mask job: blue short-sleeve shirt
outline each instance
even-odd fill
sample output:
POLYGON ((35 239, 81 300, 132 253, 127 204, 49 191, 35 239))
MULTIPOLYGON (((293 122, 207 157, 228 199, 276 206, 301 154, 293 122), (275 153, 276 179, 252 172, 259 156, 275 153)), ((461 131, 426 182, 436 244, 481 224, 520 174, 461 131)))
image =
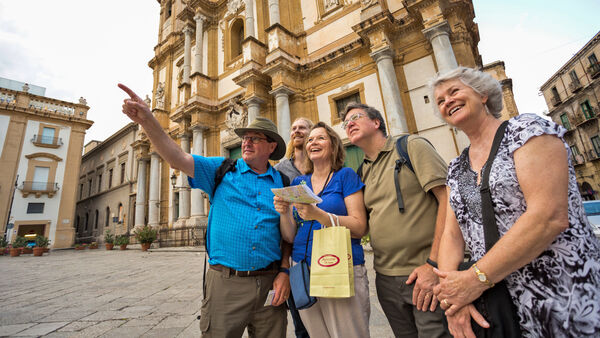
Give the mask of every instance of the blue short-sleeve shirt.
MULTIPOLYGON (((364 185, 358 175, 350 168, 345 167, 333 173, 329 183, 325 188, 321 197, 324 201, 316 205, 321 209, 327 212, 335 214, 339 216, 348 216, 344 198, 362 189, 364 185)), ((295 211, 294 213, 296 221, 299 226, 293 245, 292 258, 296 263, 304 259, 307 240, 308 238, 308 249, 306 253, 307 262, 311 262, 313 230, 320 230, 323 226, 317 221, 303 221, 295 211), (309 232, 312 223, 312 231, 309 232)), ((360 243, 361 239, 351 238, 353 261, 354 265, 364 264, 364 254, 363 249, 360 243)), ((297 177, 293 180, 292 185, 305 184, 312 189, 311 178, 312 175, 303 175, 297 177)))
POLYGON ((220 264, 241 271, 257 270, 265 267, 274 261, 281 259, 280 243, 281 237, 279 225, 280 221, 279 213, 274 209, 272 188, 282 188, 283 184, 280 174, 270 165, 265 173, 257 174, 241 159, 237 160, 235 170, 226 174, 213 197, 214 180, 217 168, 223 163, 224 157, 206 157, 194 155, 194 178, 188 178, 189 183, 192 188, 199 188, 208 194, 211 201, 211 209, 208 216, 207 245, 210 264, 220 264))

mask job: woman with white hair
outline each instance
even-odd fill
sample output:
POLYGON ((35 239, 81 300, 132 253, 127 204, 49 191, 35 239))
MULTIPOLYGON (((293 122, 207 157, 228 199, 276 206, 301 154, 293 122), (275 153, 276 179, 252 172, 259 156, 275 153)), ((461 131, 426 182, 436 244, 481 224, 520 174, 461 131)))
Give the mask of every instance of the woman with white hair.
POLYGON ((450 163, 447 181, 450 189, 448 213, 439 251, 439 270, 435 270, 441 279, 434 291, 446 313, 450 334, 461 337, 473 337, 471 318, 484 328, 490 325, 471 303, 497 282, 504 281, 516 310, 522 335, 528 337, 578 337, 597 336, 600 329, 600 247, 584 214, 568 145, 563 138, 565 129, 536 115, 524 114, 508 120, 505 132, 501 126, 502 92, 500 84, 488 74, 474 69, 460 67, 445 74, 439 74, 430 83, 436 109, 447 123, 460 129, 468 136, 471 144, 455 159, 450 163), (490 249, 486 250, 483 220, 486 214, 480 189, 482 175, 498 129, 499 147, 489 169, 489 188, 491 193, 493 216, 499 238, 490 249), (465 244, 476 263, 466 270, 456 271, 463 258, 465 244))

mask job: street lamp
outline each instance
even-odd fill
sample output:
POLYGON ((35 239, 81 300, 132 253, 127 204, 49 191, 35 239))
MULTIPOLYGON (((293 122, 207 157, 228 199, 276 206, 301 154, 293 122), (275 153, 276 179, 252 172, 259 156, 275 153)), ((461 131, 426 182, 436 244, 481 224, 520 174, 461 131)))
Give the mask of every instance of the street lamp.
POLYGON ((177 175, 174 173, 173 173, 170 178, 171 179, 171 183, 172 187, 176 188, 177 179, 177 175))
POLYGON ((4 234, 4 238, 7 239, 8 232, 10 223, 12 206, 14 201, 14 196, 15 196, 18 184, 18 181, 19 175, 17 174, 13 190, 12 191, 11 202, 8 211, 7 223, 5 229, 4 234))

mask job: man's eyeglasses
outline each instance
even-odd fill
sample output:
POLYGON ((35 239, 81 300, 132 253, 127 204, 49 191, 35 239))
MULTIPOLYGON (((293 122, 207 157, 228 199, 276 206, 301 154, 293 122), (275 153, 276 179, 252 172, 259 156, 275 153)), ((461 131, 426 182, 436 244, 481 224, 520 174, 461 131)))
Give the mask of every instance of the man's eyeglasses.
POLYGON ((240 139, 242 139, 242 143, 244 143, 248 141, 250 141, 254 144, 258 144, 261 141, 266 141, 267 139, 266 137, 250 136, 244 136, 240 139))
POLYGON ((362 117, 366 116, 366 114, 362 113, 354 113, 349 119, 344 121, 342 124, 342 128, 345 129, 347 128, 349 123, 351 122, 355 122, 362 117))

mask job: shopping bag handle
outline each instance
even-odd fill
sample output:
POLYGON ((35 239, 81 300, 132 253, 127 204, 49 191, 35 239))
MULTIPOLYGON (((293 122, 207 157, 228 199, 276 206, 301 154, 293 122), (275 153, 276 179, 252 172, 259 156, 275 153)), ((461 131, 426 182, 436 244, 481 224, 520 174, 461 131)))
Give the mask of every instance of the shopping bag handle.
POLYGON ((331 224, 332 227, 337 226, 339 227, 340 226, 339 219, 338 215, 329 213, 327 213, 329 217, 331 224), (333 217, 334 215, 335 217, 337 222, 335 223, 334 224, 333 217))

